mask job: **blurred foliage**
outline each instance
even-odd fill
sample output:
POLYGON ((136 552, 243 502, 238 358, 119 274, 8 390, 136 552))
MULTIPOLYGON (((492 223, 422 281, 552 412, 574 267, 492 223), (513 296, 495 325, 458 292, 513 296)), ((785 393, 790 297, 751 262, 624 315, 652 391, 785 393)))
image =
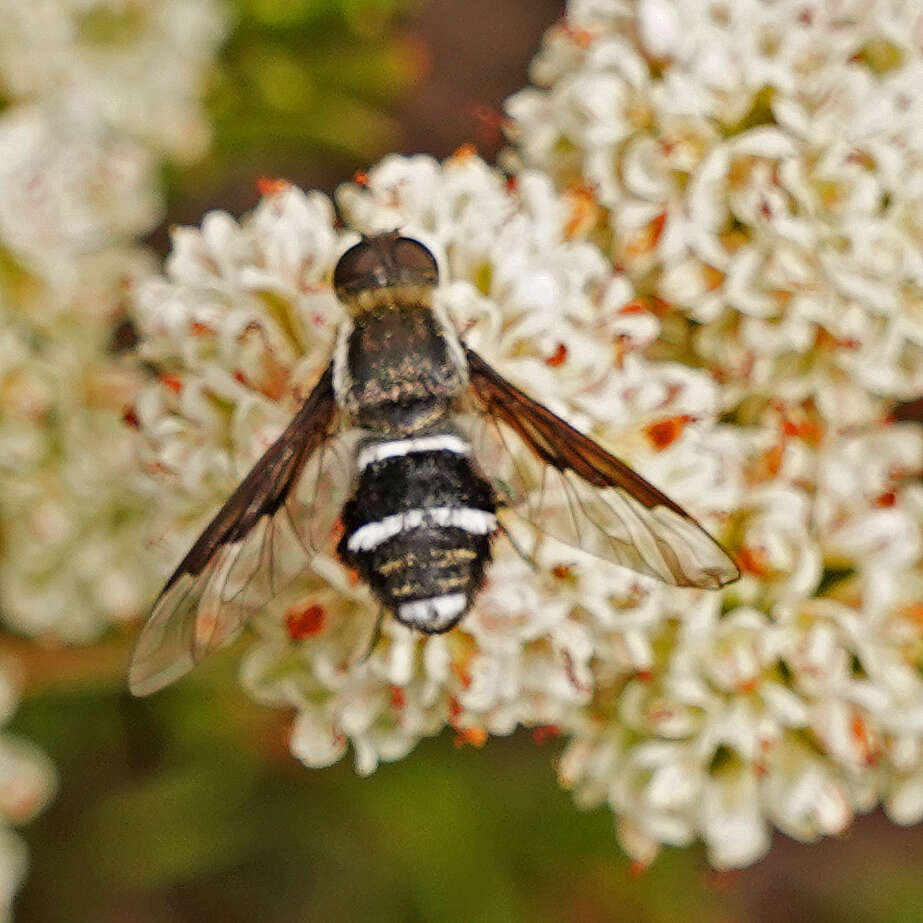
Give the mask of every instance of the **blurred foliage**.
POLYGON ((918 856, 895 841, 913 833, 886 826, 887 836, 836 840, 809 847, 779 838, 770 859, 742 873, 710 872, 699 848, 667 851, 651 868, 640 874, 617 849, 608 810, 579 813, 548 767, 556 742, 539 745, 526 733, 492 741, 483 749, 457 747, 450 734, 426 742, 402 762, 381 767, 370 779, 357 777, 348 759, 327 770, 308 771, 287 755, 284 717, 245 698, 230 674, 239 652, 232 649, 152 700, 133 700, 111 672, 112 657, 93 681, 38 690, 23 706, 12 727, 47 749, 61 772, 61 791, 52 806, 25 831, 32 851, 32 870, 18 901, 20 923, 71 923, 76 920, 164 923, 219 919, 233 923, 373 919, 379 921, 635 921, 661 923, 682 919, 720 923, 743 920, 894 921, 919 919, 918 856))
POLYGON ((231 0, 233 28, 218 58, 206 104, 214 128, 211 154, 193 167, 167 167, 167 186, 172 201, 206 186, 219 187, 235 174, 255 171, 264 175, 288 175, 306 160, 371 162, 398 143, 400 127, 388 110, 424 76, 429 63, 424 45, 399 27, 425 0, 231 0))
POLYGON ((32 698, 17 716, 16 729, 45 744, 61 771, 62 790, 54 806, 29 831, 33 851, 32 875, 20 900, 20 920, 64 921, 134 919, 176 921, 203 919, 282 921, 343 919, 430 920, 609 919, 614 911, 634 907, 629 918, 667 921, 698 902, 704 914, 711 896, 695 887, 699 858, 690 853, 671 856, 651 876, 629 880, 627 863, 615 850, 608 811, 577 815, 568 795, 557 788, 545 756, 527 735, 493 744, 487 751, 455 747, 448 737, 429 742, 408 760, 385 767, 368 780, 356 777, 348 760, 326 771, 307 772, 286 754, 277 714, 249 703, 229 680, 226 657, 157 699, 136 701, 109 686, 43 693, 32 698), (687 883, 680 891, 658 887, 664 874, 687 883), (700 896, 690 902, 689 887, 700 896))

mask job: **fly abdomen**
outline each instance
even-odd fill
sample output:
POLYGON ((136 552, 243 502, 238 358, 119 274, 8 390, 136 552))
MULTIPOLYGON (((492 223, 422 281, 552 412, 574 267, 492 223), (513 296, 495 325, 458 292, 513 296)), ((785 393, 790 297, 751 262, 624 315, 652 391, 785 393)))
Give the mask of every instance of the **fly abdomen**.
POLYGON ((448 631, 465 613, 490 561, 490 539, 497 526, 495 501, 489 484, 472 470, 467 443, 455 432, 420 435, 397 440, 379 440, 366 443, 360 450, 358 462, 360 473, 356 491, 343 510, 345 532, 338 549, 343 562, 356 567, 386 608, 390 609, 398 620, 427 633, 448 631))

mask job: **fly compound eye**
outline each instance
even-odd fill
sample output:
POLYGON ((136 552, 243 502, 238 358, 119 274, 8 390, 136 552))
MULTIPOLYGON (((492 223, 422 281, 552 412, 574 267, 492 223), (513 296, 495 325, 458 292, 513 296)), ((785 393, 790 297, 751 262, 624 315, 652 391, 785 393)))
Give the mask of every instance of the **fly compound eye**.
POLYGON ((363 290, 398 285, 435 285, 438 281, 438 268, 433 254, 422 244, 412 239, 398 236, 395 232, 366 237, 345 252, 337 263, 333 276, 334 290, 341 299, 350 297, 363 290))
POLYGON ((340 258, 334 270, 333 279, 334 290, 338 293, 348 293, 377 284, 384 284, 377 278, 383 278, 385 270, 375 238, 365 238, 347 250, 340 258))
POLYGON ((434 284, 438 281, 438 267, 434 256, 431 251, 422 244, 414 239, 403 237, 398 237, 393 241, 392 248, 394 263, 400 272, 408 274, 416 281, 434 284))

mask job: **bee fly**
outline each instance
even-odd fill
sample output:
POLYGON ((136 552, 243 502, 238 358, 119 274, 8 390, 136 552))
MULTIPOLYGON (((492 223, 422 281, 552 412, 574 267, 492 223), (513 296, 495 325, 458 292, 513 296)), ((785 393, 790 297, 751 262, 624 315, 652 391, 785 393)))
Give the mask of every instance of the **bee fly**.
POLYGON ((281 436, 265 452, 169 577, 139 638, 129 675, 132 692, 144 696, 174 681, 241 628, 249 616, 306 567, 316 553, 328 545, 338 517, 344 529, 336 551, 346 565, 357 570, 386 611, 407 626, 429 634, 449 631, 467 613, 485 577, 501 509, 523 516, 541 531, 606 559, 679 586, 718 588, 740 574, 726 553, 684 510, 618 459, 503 378, 460 339, 434 298, 439 276, 435 258, 423 244, 393 232, 364 238, 341 256, 333 275, 333 289, 350 316, 341 327, 332 360, 281 436))

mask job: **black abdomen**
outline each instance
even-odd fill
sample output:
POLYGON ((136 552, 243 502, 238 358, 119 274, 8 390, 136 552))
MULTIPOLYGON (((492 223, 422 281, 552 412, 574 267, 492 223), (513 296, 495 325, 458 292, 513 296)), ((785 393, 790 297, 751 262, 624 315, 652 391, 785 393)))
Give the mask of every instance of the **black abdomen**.
POLYGON ((356 567, 386 608, 390 609, 398 620, 425 632, 434 633, 449 630, 464 614, 483 579, 485 567, 490 561, 490 538, 496 527, 496 505, 490 485, 473 471, 464 441, 455 433, 442 433, 367 442, 359 453, 360 474, 354 496, 343 508, 345 532, 337 550, 346 565, 356 567))

